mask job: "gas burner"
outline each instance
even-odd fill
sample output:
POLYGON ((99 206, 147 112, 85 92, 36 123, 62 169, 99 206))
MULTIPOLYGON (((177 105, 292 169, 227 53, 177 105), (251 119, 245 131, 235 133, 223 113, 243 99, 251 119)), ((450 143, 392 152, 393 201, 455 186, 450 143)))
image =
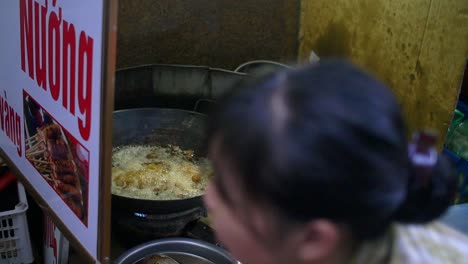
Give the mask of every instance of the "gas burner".
POLYGON ((208 225, 201 223, 200 219, 206 216, 206 209, 202 207, 198 207, 193 209, 181 212, 169 214, 159 214, 161 215, 138 213, 139 212, 130 213, 114 212, 112 218, 115 232, 121 242, 130 247, 149 241, 160 238, 175 237, 186 237, 199 239, 208 242, 216 244, 212 230, 208 225))

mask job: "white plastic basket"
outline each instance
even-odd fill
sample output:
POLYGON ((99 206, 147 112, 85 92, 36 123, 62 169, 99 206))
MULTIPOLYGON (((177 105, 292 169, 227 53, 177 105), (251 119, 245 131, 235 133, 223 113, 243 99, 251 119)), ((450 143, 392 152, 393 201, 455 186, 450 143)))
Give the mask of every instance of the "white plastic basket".
POLYGON ((18 182, 18 190, 19 202, 15 207, 15 209, 7 211, 0 212, 0 264, 13 264, 32 263, 34 259, 33 258, 26 213, 28 206, 26 195, 23 185, 18 182))

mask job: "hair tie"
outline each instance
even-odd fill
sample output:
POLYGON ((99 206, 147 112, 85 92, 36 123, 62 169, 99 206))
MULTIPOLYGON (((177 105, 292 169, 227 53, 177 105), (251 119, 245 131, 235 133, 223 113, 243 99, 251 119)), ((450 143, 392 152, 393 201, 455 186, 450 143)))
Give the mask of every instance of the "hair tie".
POLYGON ((432 131, 423 131, 415 133, 408 147, 408 152, 409 158, 413 166, 415 179, 414 180, 416 184, 415 188, 427 187, 431 181, 432 171, 435 166, 436 166, 438 158, 436 143, 437 141, 437 134, 432 131))

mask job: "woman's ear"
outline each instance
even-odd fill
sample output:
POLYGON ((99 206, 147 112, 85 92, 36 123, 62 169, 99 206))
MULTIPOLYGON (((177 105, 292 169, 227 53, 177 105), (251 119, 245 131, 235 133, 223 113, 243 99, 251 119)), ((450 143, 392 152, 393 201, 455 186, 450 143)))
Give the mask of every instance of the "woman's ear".
POLYGON ((311 221, 302 228, 298 249, 297 256, 303 263, 317 263, 315 262, 328 263, 325 261, 333 258, 342 243, 343 237, 342 229, 336 224, 328 220, 320 219, 311 221))

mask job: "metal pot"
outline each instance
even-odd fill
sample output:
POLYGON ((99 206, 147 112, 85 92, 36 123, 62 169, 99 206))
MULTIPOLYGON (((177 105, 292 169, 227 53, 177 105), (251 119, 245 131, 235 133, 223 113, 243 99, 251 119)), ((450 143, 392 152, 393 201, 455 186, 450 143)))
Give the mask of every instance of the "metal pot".
POLYGON ((151 241, 133 248, 127 251, 114 262, 116 264, 127 264, 140 263, 147 257, 154 255, 163 255, 171 257, 180 263, 187 264, 195 263, 198 264, 233 264, 240 263, 222 249, 214 245, 202 241, 183 238, 173 238, 171 239, 164 239, 151 241))
MULTIPOLYGON (((207 215, 202 200, 202 195, 185 199, 173 200, 145 200, 126 197, 112 194, 112 219, 116 232, 127 246, 134 246, 157 238, 174 237, 184 235, 215 243, 213 232, 209 227, 200 228, 201 223, 197 220, 207 215)), ((170 144, 179 146, 183 149, 189 149, 194 150, 195 157, 203 157, 207 154, 203 147, 204 128, 206 116, 200 113, 176 109, 154 108, 139 108, 135 109, 121 110, 113 112, 113 147, 129 145, 165 145, 170 144)))

